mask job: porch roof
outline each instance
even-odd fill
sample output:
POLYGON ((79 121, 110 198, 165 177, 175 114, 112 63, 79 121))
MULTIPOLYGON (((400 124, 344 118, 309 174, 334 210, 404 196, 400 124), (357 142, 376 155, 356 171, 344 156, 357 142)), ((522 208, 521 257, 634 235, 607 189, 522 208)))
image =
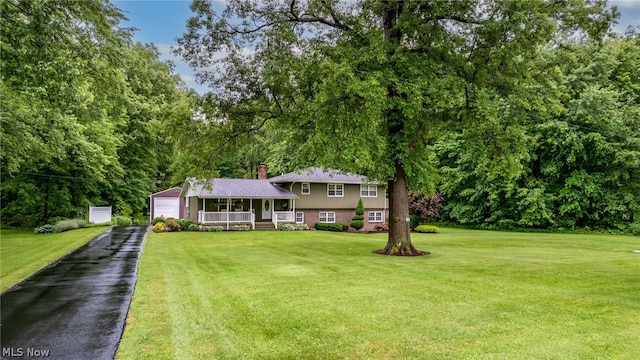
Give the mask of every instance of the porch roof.
POLYGON ((268 180, 246 179, 239 179, 220 178, 201 181, 197 181, 194 179, 188 179, 183 188, 180 196, 185 196, 190 186, 200 198, 229 198, 238 199, 261 198, 288 199, 297 199, 298 197, 294 193, 273 184, 268 180))

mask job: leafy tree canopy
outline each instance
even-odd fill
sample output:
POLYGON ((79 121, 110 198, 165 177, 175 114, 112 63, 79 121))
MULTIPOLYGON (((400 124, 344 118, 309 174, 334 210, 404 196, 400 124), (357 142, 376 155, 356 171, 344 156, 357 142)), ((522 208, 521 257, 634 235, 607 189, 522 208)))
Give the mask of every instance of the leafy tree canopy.
POLYGON ((199 70, 200 80, 211 84, 212 89, 203 108, 209 119, 202 124, 211 141, 210 154, 242 142, 244 134, 252 134, 271 127, 276 134, 269 150, 296 168, 314 165, 342 168, 388 182, 390 193, 390 224, 389 241, 383 253, 409 255, 417 254, 409 238, 407 187, 424 188, 435 183, 435 171, 429 160, 429 146, 444 133, 461 131, 480 152, 496 154, 488 170, 513 178, 522 170, 520 154, 527 144, 516 115, 506 127, 499 119, 506 109, 540 108, 552 114, 558 108, 553 92, 544 89, 547 69, 535 69, 535 61, 545 46, 557 46, 571 39, 601 39, 618 13, 607 9, 605 0, 530 1, 474 0, 452 1, 341 1, 320 0, 298 1, 229 1, 221 14, 214 12, 209 1, 195 0, 191 7, 195 14, 188 22, 188 31, 179 41, 178 53, 199 70))

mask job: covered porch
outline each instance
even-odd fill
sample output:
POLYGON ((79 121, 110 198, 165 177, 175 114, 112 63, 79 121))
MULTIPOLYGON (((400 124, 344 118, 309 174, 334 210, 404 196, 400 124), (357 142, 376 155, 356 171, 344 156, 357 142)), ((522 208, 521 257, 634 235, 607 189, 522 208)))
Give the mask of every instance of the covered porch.
POLYGON ((197 209, 198 209, 196 223, 204 225, 216 225, 223 226, 228 230, 235 225, 241 224, 250 225, 252 229, 256 229, 256 222, 271 222, 276 230, 279 223, 291 223, 295 222, 295 199, 252 198, 248 199, 220 198, 200 198, 192 200, 187 199, 187 203, 193 203, 194 200, 198 202, 197 209))
POLYGON ((295 210, 297 195, 290 191, 275 185, 264 179, 224 179, 198 181, 191 179, 186 180, 180 195, 185 198, 185 212, 190 220, 202 225, 218 225, 223 226, 227 229, 231 229, 233 225, 242 224, 250 225, 252 229, 256 229, 256 223, 272 222, 275 229, 281 222, 295 222, 295 210))

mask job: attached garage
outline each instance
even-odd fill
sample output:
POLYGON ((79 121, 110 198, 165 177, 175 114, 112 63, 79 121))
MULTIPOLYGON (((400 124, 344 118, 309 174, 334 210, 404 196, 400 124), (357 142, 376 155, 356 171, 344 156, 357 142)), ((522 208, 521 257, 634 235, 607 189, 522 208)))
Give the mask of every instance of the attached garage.
POLYGON ((153 218, 162 216, 166 218, 172 217, 177 219, 184 218, 184 199, 179 196, 182 188, 176 187, 159 192, 150 195, 150 222, 153 218))

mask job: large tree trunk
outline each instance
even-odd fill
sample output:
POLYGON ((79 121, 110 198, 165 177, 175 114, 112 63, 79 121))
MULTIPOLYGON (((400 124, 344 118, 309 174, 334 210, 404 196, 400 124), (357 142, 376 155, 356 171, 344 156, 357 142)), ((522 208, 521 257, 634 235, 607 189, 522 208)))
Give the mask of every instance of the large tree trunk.
POLYGON ((427 255, 430 253, 417 250, 412 244, 410 235, 409 212, 409 206, 405 172, 401 164, 397 163, 396 166, 395 179, 388 181, 389 197, 389 231, 388 242, 384 249, 374 251, 375 253, 384 255, 407 256, 418 256, 427 255))
MULTIPOLYGON (((408 256, 415 256, 426 255, 430 253, 417 250, 411 243, 409 216, 408 192, 405 172, 402 163, 395 159, 395 178, 388 181, 389 201, 389 231, 388 242, 384 249, 374 251, 374 253, 385 255, 408 256)), ((404 3, 401 1, 397 3, 390 4, 388 0, 380 0, 383 6, 382 13, 384 36, 385 40, 390 44, 388 56, 393 57, 393 48, 399 46, 402 36, 401 32, 396 27, 396 22, 402 12, 404 3)), ((403 133, 404 122, 398 108, 390 108, 385 115, 387 123, 390 141, 392 144, 397 142, 396 137, 403 133)), ((389 98, 400 97, 394 85, 390 84, 387 89, 389 98)))

